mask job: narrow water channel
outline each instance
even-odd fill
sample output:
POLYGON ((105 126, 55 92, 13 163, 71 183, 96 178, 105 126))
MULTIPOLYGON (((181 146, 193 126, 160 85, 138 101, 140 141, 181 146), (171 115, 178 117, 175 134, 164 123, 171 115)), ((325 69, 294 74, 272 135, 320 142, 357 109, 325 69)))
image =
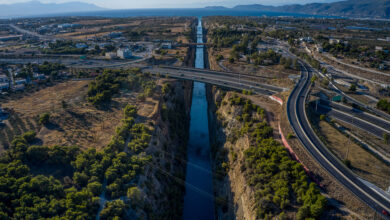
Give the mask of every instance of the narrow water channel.
MULTIPOLYGON (((194 82, 191 110, 190 133, 187 156, 188 156, 186 179, 186 191, 184 201, 183 220, 214 220, 214 202, 210 153, 209 136, 207 111, 208 107, 207 105, 205 84, 203 83, 194 82)), ((204 50, 203 45, 198 45, 196 51, 195 67, 203 69, 204 67, 204 50)), ((203 43, 203 31, 201 18, 199 18, 197 30, 197 43, 203 43)))

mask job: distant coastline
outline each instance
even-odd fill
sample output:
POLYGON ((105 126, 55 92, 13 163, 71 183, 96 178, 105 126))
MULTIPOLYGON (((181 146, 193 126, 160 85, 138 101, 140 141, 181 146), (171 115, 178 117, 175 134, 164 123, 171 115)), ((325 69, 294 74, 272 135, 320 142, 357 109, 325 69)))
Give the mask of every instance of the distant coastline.
POLYGON ((37 15, 25 16, 0 17, 0 19, 9 19, 26 18, 49 17, 64 17, 75 16, 98 17, 110 17, 114 18, 127 17, 143 17, 160 16, 164 17, 169 16, 213 16, 257 16, 280 17, 286 17, 317 18, 339 18, 341 17, 331 16, 315 15, 295 13, 273 12, 262 11, 248 10, 242 10, 219 7, 209 7, 205 8, 182 8, 160 9, 134 9, 112 10, 103 10, 83 12, 57 13, 37 15))

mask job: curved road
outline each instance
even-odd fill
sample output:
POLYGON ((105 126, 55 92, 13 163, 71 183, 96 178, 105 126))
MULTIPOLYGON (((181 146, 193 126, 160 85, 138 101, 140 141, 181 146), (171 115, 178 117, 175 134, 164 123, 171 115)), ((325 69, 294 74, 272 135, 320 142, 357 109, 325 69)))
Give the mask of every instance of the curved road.
MULTIPOLYGON (((310 79, 313 73, 304 66, 302 70, 302 75, 300 80, 292 92, 288 100, 287 109, 288 118, 300 142, 319 164, 362 201, 372 208, 378 213, 380 213, 384 210, 390 211, 390 201, 388 200, 379 193, 370 188, 362 182, 329 151, 319 139, 311 127, 306 114, 305 103, 306 105, 306 99, 310 89, 310 79)), ((390 218, 385 216, 381 215, 385 218, 390 218)))

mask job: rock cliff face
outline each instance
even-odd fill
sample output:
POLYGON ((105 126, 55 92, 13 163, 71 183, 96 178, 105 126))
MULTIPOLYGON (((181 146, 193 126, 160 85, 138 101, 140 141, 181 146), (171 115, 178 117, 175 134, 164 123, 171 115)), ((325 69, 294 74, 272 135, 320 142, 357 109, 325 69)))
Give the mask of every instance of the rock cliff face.
POLYGON ((256 219, 256 214, 254 206, 254 200, 255 196, 253 191, 246 182, 244 174, 241 170, 244 152, 250 146, 248 137, 244 136, 240 137, 232 144, 230 137, 237 131, 236 127, 240 126, 240 122, 235 117, 241 115, 241 110, 233 106, 225 105, 221 105, 222 101, 226 103, 231 94, 229 92, 225 95, 222 91, 210 86, 208 88, 209 114, 209 126, 212 152, 214 179, 214 184, 216 199, 216 213, 217 219, 239 219, 252 220, 256 219))
POLYGON ((145 206, 143 210, 139 210, 135 215, 136 217, 150 219, 181 219, 182 215, 182 207, 185 188, 184 184, 186 163, 186 149, 188 137, 188 131, 192 89, 192 83, 174 80, 167 80, 164 84, 165 92, 162 96, 155 113, 154 131, 147 152, 152 158, 151 162, 146 165, 144 174, 140 178, 139 185, 145 196, 145 206))

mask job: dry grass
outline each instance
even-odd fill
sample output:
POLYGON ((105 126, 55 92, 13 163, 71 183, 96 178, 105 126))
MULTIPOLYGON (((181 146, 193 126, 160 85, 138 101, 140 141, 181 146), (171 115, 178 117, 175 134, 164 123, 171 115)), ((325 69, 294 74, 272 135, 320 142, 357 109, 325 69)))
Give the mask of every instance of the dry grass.
POLYGON ((326 122, 320 120, 319 125, 321 134, 325 137, 328 142, 328 146, 333 153, 340 159, 343 160, 347 159, 347 160, 351 161, 352 169, 353 171, 364 179, 369 181, 375 184, 383 189, 387 190, 390 184, 390 167, 350 140, 336 129, 326 122))
POLYGON ((112 22, 112 20, 110 19, 101 19, 97 20, 81 20, 73 23, 75 23, 83 25, 90 25, 105 24, 112 22))
POLYGON ((58 145, 62 145, 66 146, 77 145, 86 148, 92 148, 100 149, 107 145, 115 132, 115 128, 120 124, 123 117, 122 109, 128 104, 132 104, 138 106, 138 114, 143 122, 151 120, 158 113, 159 95, 157 91, 153 97, 149 97, 144 101, 137 100, 138 93, 133 92, 121 94, 114 98, 109 109, 98 109, 86 102, 84 97, 87 91, 87 86, 89 81, 68 81, 33 93, 21 98, 12 100, 2 105, 6 108, 12 108, 14 112, 9 120, 6 121, 7 127, 0 130, 0 135, 6 136, 5 140, 11 141, 15 135, 19 135, 29 130, 35 130, 42 144, 47 146, 58 145), (51 124, 47 126, 42 126, 37 123, 38 115, 43 113, 50 113, 51 117, 51 124), (66 108, 63 107, 62 101, 66 102, 66 108))
POLYGON ((58 110, 62 108, 61 101, 63 100, 70 104, 74 104, 79 102, 84 99, 87 89, 89 81, 67 81, 69 82, 60 83, 54 86, 45 88, 33 93, 27 94, 23 97, 19 99, 12 100, 2 104, 6 108, 12 109, 17 112, 22 116, 33 116, 44 113, 50 111, 54 111, 58 110))

